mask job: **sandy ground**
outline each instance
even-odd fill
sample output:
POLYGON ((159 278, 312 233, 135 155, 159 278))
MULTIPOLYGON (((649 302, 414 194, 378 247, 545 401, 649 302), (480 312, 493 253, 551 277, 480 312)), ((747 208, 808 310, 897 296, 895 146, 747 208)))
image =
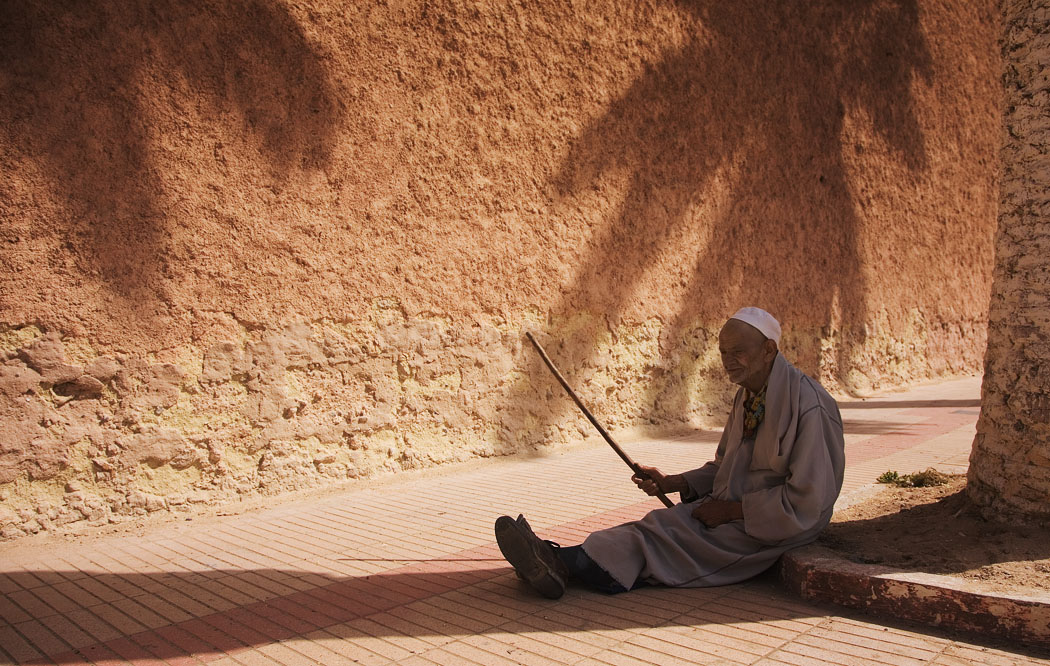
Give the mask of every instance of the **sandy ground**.
POLYGON ((819 543, 842 553, 853 561, 950 576, 979 581, 998 593, 1050 592, 1050 535, 1041 530, 986 521, 980 517, 965 495, 965 476, 957 475, 948 485, 925 488, 900 488, 889 486, 871 497, 836 514, 831 524, 820 538, 819 543))

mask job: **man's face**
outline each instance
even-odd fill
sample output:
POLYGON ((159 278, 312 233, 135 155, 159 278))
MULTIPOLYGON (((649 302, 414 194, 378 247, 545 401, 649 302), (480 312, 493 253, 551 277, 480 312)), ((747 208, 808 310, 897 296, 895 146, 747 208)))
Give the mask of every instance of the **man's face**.
POLYGON ((719 336, 719 347, 722 364, 731 382, 740 385, 754 384, 759 378, 763 384, 769 363, 776 354, 775 344, 765 338, 756 328, 738 320, 730 319, 722 329, 719 336))

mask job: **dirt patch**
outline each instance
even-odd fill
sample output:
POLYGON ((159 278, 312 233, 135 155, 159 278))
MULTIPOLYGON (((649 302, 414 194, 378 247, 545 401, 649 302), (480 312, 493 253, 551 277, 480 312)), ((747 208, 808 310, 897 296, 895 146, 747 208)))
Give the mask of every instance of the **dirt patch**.
POLYGON ((952 475, 948 484, 942 486, 911 488, 885 487, 871 497, 837 513, 819 540, 820 544, 841 553, 852 561, 949 576, 978 581, 997 593, 1020 594, 1036 591, 1050 592, 1050 535, 1043 531, 984 520, 965 494, 965 475, 952 475))

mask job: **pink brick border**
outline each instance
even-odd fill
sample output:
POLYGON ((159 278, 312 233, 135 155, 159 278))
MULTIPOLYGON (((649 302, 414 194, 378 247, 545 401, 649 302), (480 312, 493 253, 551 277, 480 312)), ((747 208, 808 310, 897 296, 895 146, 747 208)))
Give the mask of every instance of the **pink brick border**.
POLYGON ((880 566, 854 563, 821 546, 811 545, 784 553, 777 566, 778 578, 790 591, 807 600, 831 603, 860 610, 878 617, 908 620, 931 626, 1021 642, 1028 645, 1050 648, 1050 596, 1019 598, 983 593, 951 577, 891 570, 880 566))

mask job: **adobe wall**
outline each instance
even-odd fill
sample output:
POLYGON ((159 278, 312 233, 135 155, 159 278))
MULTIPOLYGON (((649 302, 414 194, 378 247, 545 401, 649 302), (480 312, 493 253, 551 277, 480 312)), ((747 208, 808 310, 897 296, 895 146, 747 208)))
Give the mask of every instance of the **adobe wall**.
POLYGON ((433 2, 377 3, 236 1, 204 5, 174 0, 133 7, 91 0, 56 9, 47 3, 15 3, 0 14, 0 169, 0 405, 0 530, 6 538, 85 520, 92 523, 356 479, 454 461, 557 446, 590 431, 522 339, 531 330, 609 428, 719 422, 731 392, 718 367, 716 334, 725 317, 744 303, 766 307, 784 322, 786 352, 799 366, 842 390, 858 392, 981 368, 995 221, 999 104, 996 14, 991 2, 650 2, 614 4, 433 2))
POLYGON ((968 491, 972 499, 994 517, 1021 520, 1028 524, 1050 524, 1050 377, 1047 366, 1050 355, 1050 191, 1050 112, 1050 10, 1044 1, 1010 0, 1003 2, 1004 119, 999 225, 995 240, 996 258, 982 396, 982 406, 969 468, 968 491))

